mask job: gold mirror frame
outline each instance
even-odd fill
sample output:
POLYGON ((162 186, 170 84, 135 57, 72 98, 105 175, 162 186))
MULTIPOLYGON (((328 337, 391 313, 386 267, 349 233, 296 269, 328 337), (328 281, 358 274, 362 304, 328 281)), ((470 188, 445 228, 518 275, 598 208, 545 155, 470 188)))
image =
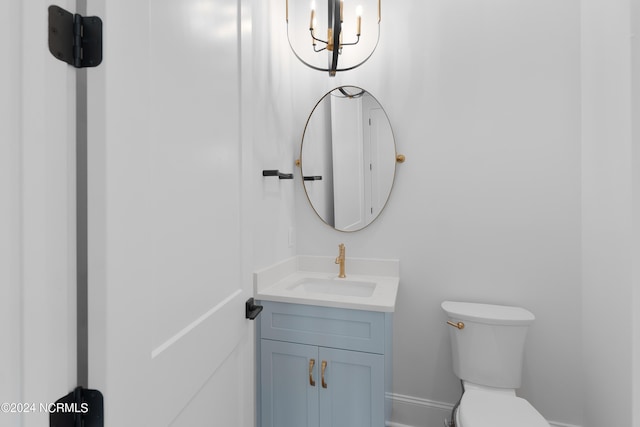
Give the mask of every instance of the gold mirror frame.
POLYGON ((405 162, 405 156, 397 153, 395 138, 386 112, 376 98, 364 89, 353 86, 341 86, 326 93, 315 105, 306 122, 301 142, 300 156, 296 163, 300 170, 306 197, 317 216, 327 225, 338 231, 352 232, 364 229, 378 218, 388 203, 394 186, 398 163, 405 162))

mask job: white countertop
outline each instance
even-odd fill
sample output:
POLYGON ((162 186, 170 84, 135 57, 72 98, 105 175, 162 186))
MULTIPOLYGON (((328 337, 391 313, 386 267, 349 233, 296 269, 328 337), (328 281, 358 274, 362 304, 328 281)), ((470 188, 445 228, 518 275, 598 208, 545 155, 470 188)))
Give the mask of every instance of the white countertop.
POLYGON ((394 312, 399 282, 399 260, 366 259, 358 258, 346 258, 346 279, 337 278, 338 266, 334 264, 335 257, 305 256, 301 254, 254 273, 254 286, 255 298, 259 300, 302 304, 372 311, 389 312, 394 312), (332 293, 316 293, 291 289, 297 284, 305 279, 315 279, 334 280, 338 283, 344 279, 345 283, 354 281, 375 283, 375 288, 370 296, 339 295, 332 293))

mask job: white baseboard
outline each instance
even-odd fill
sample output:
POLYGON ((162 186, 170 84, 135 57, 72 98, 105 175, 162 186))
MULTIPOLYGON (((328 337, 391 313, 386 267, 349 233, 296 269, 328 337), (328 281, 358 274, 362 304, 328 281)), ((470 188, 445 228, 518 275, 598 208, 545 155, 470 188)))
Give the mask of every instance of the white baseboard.
MULTIPOLYGON (((392 416, 392 420, 386 423, 386 427, 444 427, 444 419, 449 419, 454 405, 449 403, 436 401, 410 396, 393 393, 387 393, 385 397, 391 401, 393 409, 392 416)), ((548 421, 551 427, 582 427, 577 425, 548 421)))
POLYGON ((387 393, 385 397, 391 401, 393 410, 392 413, 391 421, 387 423, 387 427, 443 427, 445 419, 449 419, 453 408, 452 404, 441 402, 410 396, 393 393, 387 393))

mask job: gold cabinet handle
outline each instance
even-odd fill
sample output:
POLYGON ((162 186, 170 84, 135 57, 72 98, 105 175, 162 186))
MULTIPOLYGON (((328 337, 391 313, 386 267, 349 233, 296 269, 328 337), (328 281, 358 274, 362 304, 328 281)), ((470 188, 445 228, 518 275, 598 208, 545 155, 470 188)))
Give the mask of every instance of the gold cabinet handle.
POLYGON ((315 387, 316 384, 314 379, 313 378, 313 370, 315 363, 315 359, 310 359, 309 364, 309 382, 310 386, 315 387))
POLYGON ((321 364, 321 380, 322 388, 327 388, 327 384, 325 381, 325 371, 327 366, 327 362, 323 360, 321 364))
POLYGON ((463 322, 459 322, 455 323, 451 321, 447 321, 447 324, 454 327, 458 328, 460 330, 464 329, 465 325, 463 322))

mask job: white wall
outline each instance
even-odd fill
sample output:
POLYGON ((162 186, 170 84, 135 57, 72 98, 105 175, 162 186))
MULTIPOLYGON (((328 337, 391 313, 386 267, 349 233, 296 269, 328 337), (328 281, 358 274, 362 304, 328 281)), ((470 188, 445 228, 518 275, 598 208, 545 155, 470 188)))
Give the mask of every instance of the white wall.
MULTIPOLYGON (((640 77, 640 0, 631 0, 631 17, 632 33, 636 36, 632 37, 632 115, 632 147, 633 159, 632 163, 633 175, 633 204, 632 211, 636 213, 640 211, 640 77)), ((634 318, 632 334, 633 340, 633 355, 632 359, 633 367, 632 401, 633 405, 632 426, 640 426, 640 223, 637 219, 633 224, 633 281, 632 285, 633 291, 633 314, 634 318)))
MULTIPOLYGON (((282 126, 276 136, 272 125, 264 124, 275 140, 255 150, 260 161, 277 151, 280 159, 295 155, 306 117, 322 94, 345 83, 366 88, 381 102, 391 120, 399 152, 407 155, 407 162, 400 166, 389 205, 375 223, 359 233, 337 233, 320 222, 308 204, 300 183, 295 183, 295 194, 268 192, 269 186, 257 187, 258 197, 288 210, 295 204, 295 217, 271 218, 266 222, 276 228, 277 254, 287 253, 282 242, 291 223, 297 228, 296 254, 334 254, 340 241, 347 243, 347 257, 392 257, 401 259, 401 285, 394 327, 394 423, 416 426, 439 426, 459 394, 459 385, 451 371, 449 343, 439 305, 444 298, 521 305, 533 311, 537 318, 528 338, 523 386, 518 393, 531 401, 554 426, 640 426, 638 398, 640 394, 640 274, 640 226, 630 218, 631 207, 640 210, 640 178, 640 80, 631 80, 629 51, 633 49, 633 69, 640 69, 640 43, 629 44, 629 4, 636 9, 630 24, 640 34, 640 0, 500 1, 450 1, 383 3, 381 43, 371 59, 360 68, 331 78, 297 62, 287 45, 282 1, 273 0, 262 8, 272 26, 268 36, 257 30, 263 47, 272 49, 263 58, 269 77, 286 76, 286 90, 264 77, 259 84, 276 110, 268 112, 282 126), (633 124, 629 108, 633 101, 633 124)), ((257 238, 260 266, 284 258, 271 251, 266 241, 257 238)))
POLYGON ((582 4, 582 131, 583 219, 582 270, 583 334, 585 409, 585 426, 632 425, 632 390, 631 383, 633 331, 632 205, 633 201, 631 119, 630 2, 626 1, 584 0, 582 4), (615 319, 611 325, 607 319, 615 319))
MULTIPOLYGON (((395 320, 394 393, 417 398, 425 416, 436 411, 437 402, 455 403, 460 394, 459 384, 451 370, 449 341, 439 305, 445 298, 525 306, 538 316, 529 336, 521 393, 550 420, 581 425, 580 338, 580 183, 579 2, 536 1, 510 2, 414 2, 410 8, 384 6, 380 46, 370 61, 355 71, 338 76, 331 84, 353 83, 368 89, 381 103, 390 117, 400 153, 407 155, 407 162, 399 167, 396 184, 388 207, 374 224, 362 232, 348 235, 333 232, 315 221, 302 199, 298 206, 299 253, 332 253, 340 240, 347 244, 347 256, 395 257, 401 260, 401 286, 395 320)), ((405 405, 397 405, 395 421, 408 424, 414 422, 405 405)))
POLYGON ((381 43, 371 59, 359 69, 331 78, 292 62, 293 80, 306 82, 296 92, 291 123, 301 128, 314 102, 330 87, 349 83, 363 87, 379 100, 390 117, 400 153, 407 155, 407 162, 400 166, 390 203, 376 222, 361 232, 348 234, 332 231, 315 218, 298 184, 296 198, 297 253, 304 254, 334 254, 340 241, 346 243, 348 257, 388 257, 401 259, 401 285, 395 319, 394 364, 395 422, 420 426, 431 419, 440 426, 447 407, 459 398, 459 384, 451 370, 449 341, 439 303, 447 298, 525 306, 538 316, 529 334, 521 395, 531 401, 549 420, 580 425, 582 421, 580 259, 580 1, 454 2, 444 1, 383 4, 381 43))
POLYGON ((297 128, 292 120, 294 104, 293 99, 299 95, 294 90, 296 83, 293 81, 289 63, 296 58, 290 58, 284 23, 285 9, 285 1, 267 1, 253 0, 253 69, 252 112, 254 120, 253 148, 251 152, 253 172, 252 188, 256 198, 252 201, 253 219, 253 267, 258 270, 295 254, 294 201, 294 190, 299 183, 295 180, 280 180, 274 177, 262 177, 262 170, 277 169, 284 173, 293 173, 295 168, 295 159, 299 156, 300 142, 305 121, 297 128))
POLYGON ((323 177, 320 181, 304 182, 305 192, 310 202, 313 206, 319 217, 324 219, 326 223, 334 224, 334 201, 333 178, 331 122, 331 99, 327 95, 314 109, 305 126, 303 137, 305 141, 304 148, 300 153, 300 158, 303 163, 301 170, 306 175, 323 177))
MULTIPOLYGON (((631 0, 631 29, 634 36, 631 43, 632 71, 632 143, 633 197, 632 212, 640 212, 640 36, 640 0, 631 0)), ((633 224, 633 256, 632 260, 633 270, 633 280, 632 284, 633 294, 633 328, 632 333, 633 345, 632 367, 633 371, 632 382, 632 398, 633 406, 632 423, 634 427, 640 425, 640 221, 636 220, 633 224)))

